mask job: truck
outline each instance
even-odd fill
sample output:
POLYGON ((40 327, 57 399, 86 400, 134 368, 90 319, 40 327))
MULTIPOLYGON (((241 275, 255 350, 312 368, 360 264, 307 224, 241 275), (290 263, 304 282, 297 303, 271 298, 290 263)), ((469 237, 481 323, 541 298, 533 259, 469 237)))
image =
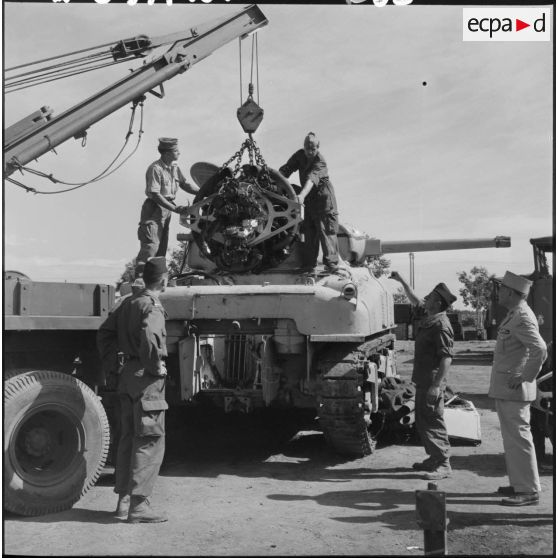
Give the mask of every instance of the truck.
MULTIPOLYGON (((190 405, 225 412, 261 415, 268 411, 285 418, 315 416, 332 450, 351 458, 371 454, 380 432, 407 423, 385 394, 400 383, 396 370, 393 299, 386 277, 376 277, 367 262, 371 257, 398 252, 510 246, 510 237, 425 241, 383 241, 341 224, 338 235, 342 267, 333 273, 319 267, 312 275, 301 270, 303 206, 297 200, 296 187, 266 163, 250 134, 242 149, 223 165, 196 163, 190 171, 201 190, 180 220, 187 230, 178 237, 189 246, 182 267, 160 298, 167 313, 167 398, 170 407, 190 405), (246 153, 250 163, 241 164, 246 153)), ((17 271, 5 273, 4 404, 4 503, 6 510, 23 515, 38 515, 70 508, 97 480, 105 463, 115 429, 111 414, 114 394, 101 370, 95 342, 96 331, 115 302, 117 293, 112 285, 37 282, 17 271)), ((5 147, 6 177, 68 138, 79 137, 88 126, 120 107, 179 72, 234 36, 242 36, 268 23, 258 7, 252 6, 203 33, 192 30, 191 37, 173 45, 171 52, 59 117, 32 118, 13 128, 5 147)), ((247 116, 259 110, 247 104, 247 116)))
MULTIPOLYGON (((555 253, 555 242, 553 236, 547 236, 529 239, 533 250, 533 260, 534 270, 530 273, 522 275, 533 282, 527 301, 537 318, 541 335, 547 344, 554 340, 554 280, 546 255, 555 253)), ((492 285, 491 299, 485 320, 485 326, 487 330, 489 339, 496 339, 498 326, 507 313, 506 309, 498 304, 498 293, 501 279, 493 278, 492 285)))
MULTIPOLYGON (((96 482, 103 468, 110 446, 111 432, 105 408, 111 397, 102 399, 99 390, 105 384, 95 346, 96 331, 115 302, 115 287, 110 285, 35 282, 20 271, 5 271, 4 296, 4 504, 6 510, 23 515, 36 515, 68 509, 96 482)), ((164 96, 163 84, 209 56, 212 52, 236 39, 245 38, 267 24, 268 20, 258 6, 250 5, 232 15, 162 37, 136 36, 117 41, 110 47, 108 56, 115 61, 143 60, 143 64, 120 80, 58 115, 49 106, 44 106, 4 130, 4 180, 32 191, 13 176, 16 171, 28 172, 27 164, 72 138, 83 140, 92 125, 130 103, 133 109, 145 102, 147 93, 159 98, 164 96), (163 54, 145 57, 166 45, 170 45, 163 54)), ((52 57, 32 71, 33 63, 16 67, 6 80, 6 87, 12 86, 13 91, 52 76, 52 57)), ((81 70, 76 61, 64 59, 60 66, 81 70)))

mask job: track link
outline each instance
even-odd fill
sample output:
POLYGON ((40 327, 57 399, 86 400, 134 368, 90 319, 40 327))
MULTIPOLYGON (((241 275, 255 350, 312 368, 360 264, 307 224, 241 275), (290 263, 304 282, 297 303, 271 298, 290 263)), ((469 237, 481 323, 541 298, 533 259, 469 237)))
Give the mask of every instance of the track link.
POLYGON ((363 359, 370 359, 382 349, 393 346, 394 335, 386 334, 359 344, 340 344, 326 351, 319 360, 318 367, 320 382, 320 402, 318 412, 319 421, 326 439, 332 448, 338 453, 353 457, 362 457, 373 453, 377 441, 370 433, 370 418, 364 404, 364 370, 362 364, 363 359))
POLYGON ((320 423, 327 441, 340 454, 356 457, 366 456, 373 452, 375 445, 375 440, 370 436, 363 403, 363 394, 362 390, 363 376, 356 366, 356 359, 345 356, 344 360, 335 362, 331 368, 322 376, 320 402, 318 415, 320 423))

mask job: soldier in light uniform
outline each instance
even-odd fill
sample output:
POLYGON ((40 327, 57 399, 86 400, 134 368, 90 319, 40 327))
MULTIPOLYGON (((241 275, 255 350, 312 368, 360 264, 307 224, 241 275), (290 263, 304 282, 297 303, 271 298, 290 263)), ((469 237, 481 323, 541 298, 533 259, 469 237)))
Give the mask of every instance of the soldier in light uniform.
POLYGON ((515 506, 534 505, 539 502, 540 483, 538 473, 535 449, 530 428, 530 402, 536 399, 536 377, 546 357, 547 352, 546 345, 540 334, 536 317, 525 301, 533 282, 507 271, 498 292, 498 302, 509 311, 499 326, 488 395, 494 399, 500 423, 505 455, 506 467, 510 485, 499 488, 497 493, 508 496, 500 501, 504 505, 515 506))
POLYGON ((98 331, 97 341, 105 374, 118 374, 118 352, 124 353, 124 363, 119 372, 118 392, 121 410, 121 432, 117 454, 115 491, 119 497, 115 516, 132 523, 145 522, 153 523, 167 521, 166 517, 153 511, 147 499, 151 494, 163 459, 165 448, 165 411, 168 407, 165 398, 165 378, 167 374, 164 359, 167 355, 165 321, 165 312, 157 296, 165 289, 168 273, 164 256, 147 260, 143 273, 145 289, 128 297, 111 312, 98 331))
POLYGON ((147 197, 142 206, 138 234, 138 238, 140 242, 140 250, 136 258, 135 277, 140 277, 147 258, 165 256, 167 250, 171 212, 181 213, 185 208, 175 204, 176 193, 179 187, 188 193, 195 194, 199 191, 198 187, 188 182, 177 164, 180 153, 178 149, 178 140, 174 138, 160 138, 158 147, 161 157, 149 166, 146 172, 146 186, 145 193, 147 197))

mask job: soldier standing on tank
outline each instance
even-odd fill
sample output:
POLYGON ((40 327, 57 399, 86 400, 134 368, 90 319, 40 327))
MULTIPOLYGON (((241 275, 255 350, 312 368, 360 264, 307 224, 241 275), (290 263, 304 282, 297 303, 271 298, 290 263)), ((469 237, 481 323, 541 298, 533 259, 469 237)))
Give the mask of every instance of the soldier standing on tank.
POLYGON ((178 187, 191 194, 195 194, 199 191, 198 187, 188 182, 177 164, 180 153, 178 147, 178 140, 174 138, 160 138, 158 149, 161 157, 150 165, 146 172, 146 186, 145 193, 147 197, 142 206, 138 234, 140 249, 136 259, 135 276, 140 278, 146 261, 151 257, 165 257, 167 251, 171 213, 181 213, 185 207, 174 204, 178 187))
POLYGON ((416 385, 415 412, 416 427, 428 457, 425 461, 412 464, 413 469, 425 472, 424 478, 431 480, 442 479, 451 476, 450 455, 450 446, 444 418, 444 395, 447 378, 453 355, 454 333, 446 313, 447 308, 457 299, 444 283, 439 283, 424 299, 420 299, 398 272, 394 271, 390 276, 402 285, 408 298, 422 316, 415 334, 415 348, 412 380, 416 385))
POLYGON ((497 492, 508 497, 501 500, 501 505, 516 506, 535 505, 539 503, 539 493, 541 489, 537 465, 537 460, 530 425, 530 403, 536 399, 536 378, 547 355, 546 345, 540 334, 537 320, 533 312, 525 302, 533 282, 508 271, 504 276, 498 294, 498 302, 509 311, 499 326, 488 395, 494 399, 501 428, 507 472, 511 486, 499 487, 497 492))
POLYGON ((327 271, 337 271, 339 261, 337 236, 338 230, 338 216, 337 205, 333 186, 330 180, 326 162, 319 150, 319 140, 313 132, 309 132, 304 140, 304 148, 299 150, 290 157, 286 164, 278 169, 287 179, 293 172, 298 171, 302 190, 298 195, 298 202, 305 205, 303 229, 305 238, 303 249, 303 267, 305 271, 313 272, 317 262, 320 243, 323 251, 323 262, 327 271))
POLYGON ((165 289, 168 276, 165 257, 156 257, 148 260, 143 270, 145 289, 128 297, 111 312, 98 331, 97 342, 106 375, 119 373, 118 392, 121 412, 120 421, 121 431, 117 454, 115 491, 119 497, 115 516, 131 523, 145 522, 150 523, 167 521, 166 516, 153 511, 147 499, 151 494, 162 463, 165 449, 165 411, 168 407, 165 398, 165 378, 167 374, 164 359, 167 354, 166 343, 165 312, 157 296, 165 289), (123 353, 124 365, 118 370, 118 352, 123 353))

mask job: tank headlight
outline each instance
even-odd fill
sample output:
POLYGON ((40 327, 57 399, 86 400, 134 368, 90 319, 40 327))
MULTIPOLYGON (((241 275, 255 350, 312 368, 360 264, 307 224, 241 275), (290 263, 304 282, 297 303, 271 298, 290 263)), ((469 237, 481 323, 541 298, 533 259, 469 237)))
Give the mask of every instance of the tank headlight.
POLYGON ((353 283, 347 283, 347 284, 343 286, 341 293, 343 297, 347 300, 350 300, 357 297, 357 288, 355 284, 353 283))

